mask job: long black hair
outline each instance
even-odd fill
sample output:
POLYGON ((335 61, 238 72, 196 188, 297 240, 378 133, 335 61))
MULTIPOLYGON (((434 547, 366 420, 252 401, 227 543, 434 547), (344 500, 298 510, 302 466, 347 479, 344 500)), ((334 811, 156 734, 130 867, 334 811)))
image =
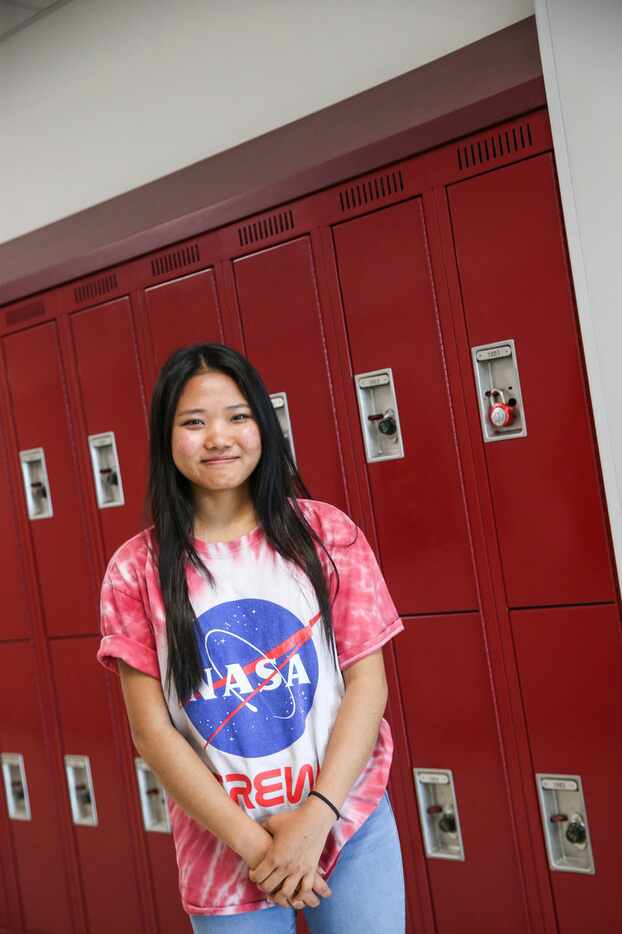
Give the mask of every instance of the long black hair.
POLYGON ((187 382, 194 376, 209 369, 226 374, 234 380, 250 407, 259 429, 262 449, 260 460, 250 478, 250 491, 255 511, 267 540, 280 555, 297 565, 311 581, 318 601, 325 637, 335 660, 329 587, 316 547, 322 548, 332 568, 331 578, 338 589, 338 572, 320 538, 306 520, 297 501, 297 497, 311 498, 293 462, 268 393, 258 373, 248 360, 231 348, 215 343, 204 343, 180 349, 167 360, 160 371, 153 393, 150 417, 150 461, 147 508, 153 523, 160 583, 164 603, 168 647, 167 686, 174 684, 179 701, 184 704, 201 685, 202 670, 195 632, 196 618, 189 599, 186 573, 189 563, 214 584, 213 577, 194 547, 194 504, 191 483, 180 473, 173 461, 171 439, 175 414, 180 396, 187 382))

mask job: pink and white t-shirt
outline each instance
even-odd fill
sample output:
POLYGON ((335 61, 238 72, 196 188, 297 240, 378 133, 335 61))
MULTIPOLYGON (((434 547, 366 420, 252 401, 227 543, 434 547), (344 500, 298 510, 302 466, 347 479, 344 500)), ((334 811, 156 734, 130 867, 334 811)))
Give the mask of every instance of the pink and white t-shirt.
MULTIPOLYGON (((213 585, 194 569, 188 568, 189 595, 195 615, 203 681, 195 696, 181 707, 174 691, 166 692, 167 647, 164 610, 151 534, 147 529, 124 544, 111 559, 103 584, 101 601, 102 639, 97 659, 116 672, 116 658, 161 681, 172 721, 234 800, 256 821, 299 805, 314 785, 344 691, 343 679, 333 663, 323 632, 315 592, 306 576, 271 547, 259 527, 236 541, 216 544, 194 543, 214 579, 213 585)), ((304 515, 328 549, 339 572, 339 591, 333 605, 333 624, 339 667, 343 670, 379 648, 403 628, 373 554, 362 532, 337 508, 317 501, 299 500, 304 515)), ((169 805, 184 909, 191 914, 230 914, 270 907, 260 890, 248 879, 248 869, 238 855, 171 801, 169 805)), ((343 846, 376 807, 387 785, 393 747, 389 725, 383 719, 371 758, 355 783, 328 838, 320 865, 329 874, 343 846)), ((332 571, 322 549, 318 549, 327 577, 332 571)))

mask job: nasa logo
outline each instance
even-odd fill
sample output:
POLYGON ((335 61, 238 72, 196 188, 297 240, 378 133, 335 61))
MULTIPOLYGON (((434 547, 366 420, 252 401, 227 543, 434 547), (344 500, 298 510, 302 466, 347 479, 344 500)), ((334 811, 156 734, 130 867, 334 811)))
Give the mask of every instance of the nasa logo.
POLYGON ((200 689, 185 706, 185 711, 207 745, 243 758, 264 756, 283 750, 296 741, 304 731, 307 716, 312 706, 318 679, 318 658, 311 636, 317 616, 305 626, 291 611, 268 600, 245 599, 221 604, 207 611, 197 619, 197 635, 203 670, 203 680, 200 689))

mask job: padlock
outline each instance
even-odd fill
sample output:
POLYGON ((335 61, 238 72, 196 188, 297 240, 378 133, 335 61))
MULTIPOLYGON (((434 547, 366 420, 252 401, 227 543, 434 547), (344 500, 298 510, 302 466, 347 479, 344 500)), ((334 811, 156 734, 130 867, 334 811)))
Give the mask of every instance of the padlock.
POLYGON ((504 391, 494 388, 486 391, 486 396, 490 399, 489 420, 496 430, 507 427, 511 424, 514 416, 514 407, 516 404, 516 399, 511 399, 506 402, 504 391))
POLYGON ((397 423, 393 409, 389 409, 380 414, 373 414, 368 416, 369 421, 377 423, 378 430, 382 434, 389 436, 395 435, 397 431, 397 423))
POLYGON ((444 833, 456 834, 457 830, 457 823, 455 815, 452 810, 445 809, 439 821, 439 829, 444 833))
POLYGON ((571 815, 565 835, 567 840, 572 844, 580 849, 585 849, 587 842, 587 830, 583 818, 579 813, 571 815))

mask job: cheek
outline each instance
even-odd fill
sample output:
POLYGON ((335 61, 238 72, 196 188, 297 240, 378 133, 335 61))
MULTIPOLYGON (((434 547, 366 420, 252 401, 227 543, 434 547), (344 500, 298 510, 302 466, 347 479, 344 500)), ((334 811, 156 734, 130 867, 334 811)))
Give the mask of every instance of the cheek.
POLYGON ((241 442, 249 453, 257 454, 258 459, 261 454, 261 437, 259 429, 256 423, 252 422, 244 426, 241 438, 241 442))
POLYGON ((177 466, 178 460, 184 460, 193 454, 196 448, 196 440, 188 432, 181 433, 173 432, 171 443, 173 459, 177 466))

